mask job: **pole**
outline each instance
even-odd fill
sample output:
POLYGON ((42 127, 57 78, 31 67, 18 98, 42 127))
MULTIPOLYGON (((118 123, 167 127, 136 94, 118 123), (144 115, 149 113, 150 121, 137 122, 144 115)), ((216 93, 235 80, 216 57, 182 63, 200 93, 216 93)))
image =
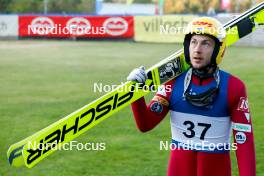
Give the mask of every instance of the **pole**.
POLYGON ((47 14, 48 12, 48 0, 44 0, 44 14, 47 14))

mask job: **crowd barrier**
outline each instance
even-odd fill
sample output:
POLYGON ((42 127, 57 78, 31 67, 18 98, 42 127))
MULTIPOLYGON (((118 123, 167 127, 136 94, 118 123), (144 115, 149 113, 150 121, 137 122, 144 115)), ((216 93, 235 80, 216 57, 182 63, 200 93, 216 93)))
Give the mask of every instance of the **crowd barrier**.
POLYGON ((133 38, 134 32, 133 17, 131 16, 122 17, 102 16, 41 16, 19 16, 19 37, 40 37, 63 38, 75 37, 86 38, 133 38))
POLYGON ((0 15, 0 37, 3 38, 18 37, 18 15, 0 15))
MULTIPOLYGON (((130 39, 139 42, 148 42, 171 43, 182 43, 184 35, 183 30, 190 20, 191 20, 197 16, 191 15, 174 15, 152 16, 76 16, 55 16, 50 15, 46 16, 38 15, 0 15, 0 38, 9 38, 13 37, 18 38, 23 38, 27 37, 34 38, 68 38, 101 39, 105 38, 116 39, 130 39)), ((258 46, 264 46, 264 28, 260 28, 237 43, 237 45, 258 46)), ((216 17, 224 23, 233 18, 235 16, 229 15, 216 17)))

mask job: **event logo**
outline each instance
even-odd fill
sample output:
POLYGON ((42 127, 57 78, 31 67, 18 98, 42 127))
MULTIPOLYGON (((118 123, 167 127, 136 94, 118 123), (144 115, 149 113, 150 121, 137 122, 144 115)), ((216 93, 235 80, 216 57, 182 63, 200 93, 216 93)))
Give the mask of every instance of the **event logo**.
POLYGON ((103 25, 105 28, 107 34, 114 36, 118 36, 123 34, 127 32, 128 28, 128 24, 126 20, 120 17, 114 17, 106 19, 103 25))
POLYGON ((70 34, 77 35, 82 35, 86 34, 90 31, 91 27, 91 25, 89 21, 87 19, 79 17, 74 17, 76 18, 71 18, 67 23, 66 25, 70 32, 70 34))
POLYGON ((53 28, 54 28, 54 24, 53 20, 47 17, 38 17, 34 19, 33 19, 31 23, 31 28, 33 32, 33 33, 41 35, 45 35, 51 33, 53 28))

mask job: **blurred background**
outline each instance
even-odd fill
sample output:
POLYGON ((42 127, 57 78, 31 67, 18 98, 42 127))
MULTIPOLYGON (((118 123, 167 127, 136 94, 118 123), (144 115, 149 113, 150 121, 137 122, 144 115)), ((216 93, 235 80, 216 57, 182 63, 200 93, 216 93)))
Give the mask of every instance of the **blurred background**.
MULTIPOLYGON (((106 143, 106 150, 102 151, 95 150, 91 151, 84 150, 58 151, 46 158, 31 170, 24 167, 16 168, 9 165, 6 155, 9 146, 33 134, 105 94, 107 92, 94 92, 94 83, 101 83, 105 85, 118 85, 125 81, 131 70, 143 64, 147 69, 181 48, 184 35, 180 29, 184 28, 195 16, 212 16, 224 23, 261 2, 261 0, 98 0, 0 0, 0 147, 0 175, 7 176, 75 176, 79 175, 100 176, 159 176, 166 175, 169 151, 160 150, 160 141, 171 141, 171 136, 169 116, 163 120, 159 126, 147 133, 142 134, 137 129, 130 108, 126 107, 122 110, 80 136, 75 140, 82 143, 106 143)), ((221 68, 241 78, 247 86, 249 101, 254 129, 257 158, 257 176, 264 176, 264 140, 263 136, 264 126, 264 84, 263 80, 264 54, 264 30, 262 26, 258 29, 227 49, 221 68)), ((237 166, 234 152, 232 152, 232 170, 234 176, 238 176, 237 166)), ((151 94, 145 97, 148 102, 154 96, 151 94)))
MULTIPOLYGON (((206 14, 207 12, 214 11, 217 13, 229 12, 230 13, 240 13, 261 2, 261 0, 196 0, 0 0, 0 12, 3 13, 45 13, 58 13, 69 14, 76 13, 95 14, 99 14, 106 8, 110 8, 107 10, 116 10, 111 13, 121 14, 124 9, 120 9, 117 11, 114 7, 119 5, 123 5, 125 4, 131 6, 139 5, 144 6, 147 8, 155 8, 155 11, 152 12, 152 15, 159 13, 160 14, 174 14, 179 13, 183 14, 196 13, 206 14)), ((136 12, 139 13, 145 13, 143 12, 136 12)))
MULTIPOLYGON (((127 39, 140 42, 144 42, 181 43, 183 38, 182 31, 179 31, 180 28, 184 28, 188 22, 196 16, 206 15, 213 16, 224 23, 250 8, 261 2, 261 0, 170 0, 0 0, 0 30, 0 38, 13 38, 17 39, 36 38, 75 39, 116 39, 127 39), (61 32, 55 31, 56 34, 52 34, 52 32, 44 29, 45 34, 33 33, 27 28, 30 26, 35 29, 59 26, 71 28, 74 24, 78 29, 74 30, 86 29, 95 28, 105 27, 107 32, 99 34, 95 32, 89 35, 78 32, 67 34, 61 32), (166 32, 162 31, 161 27, 165 27, 166 32)), ((238 45, 248 45, 263 46, 264 40, 263 35, 259 35, 259 28, 255 33, 238 42, 238 45)))

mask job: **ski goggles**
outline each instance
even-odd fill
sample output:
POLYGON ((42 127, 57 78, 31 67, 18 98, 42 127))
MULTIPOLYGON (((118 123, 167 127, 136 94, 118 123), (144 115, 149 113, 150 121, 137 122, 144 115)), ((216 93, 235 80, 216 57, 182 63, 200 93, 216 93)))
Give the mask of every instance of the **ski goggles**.
POLYGON ((191 94, 189 87, 191 81, 192 73, 192 67, 187 73, 184 82, 184 94, 183 94, 186 100, 191 104, 197 107, 207 107, 213 104, 214 101, 216 96, 218 95, 219 89, 220 80, 219 73, 219 69, 216 70, 214 74, 214 77, 216 81, 216 86, 211 88, 208 90, 199 94, 194 94, 196 95, 191 94))

